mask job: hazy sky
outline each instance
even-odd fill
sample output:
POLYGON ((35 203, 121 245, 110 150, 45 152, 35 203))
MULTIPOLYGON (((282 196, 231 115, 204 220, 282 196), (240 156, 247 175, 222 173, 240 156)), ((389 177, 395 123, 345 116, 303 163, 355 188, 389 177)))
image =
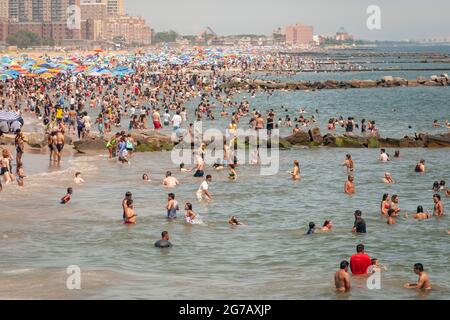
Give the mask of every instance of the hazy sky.
POLYGON ((222 35, 250 33, 261 34, 269 34, 277 27, 300 22, 314 26, 314 34, 334 34, 341 26, 359 39, 382 40, 420 39, 437 36, 450 36, 450 0, 444 0, 296 0, 125 0, 127 13, 144 17, 155 31, 166 31, 172 29, 182 34, 197 34, 206 26, 211 27, 217 34, 222 35), (370 31, 366 26, 367 15, 366 10, 369 5, 378 5, 381 9, 381 30, 370 31))

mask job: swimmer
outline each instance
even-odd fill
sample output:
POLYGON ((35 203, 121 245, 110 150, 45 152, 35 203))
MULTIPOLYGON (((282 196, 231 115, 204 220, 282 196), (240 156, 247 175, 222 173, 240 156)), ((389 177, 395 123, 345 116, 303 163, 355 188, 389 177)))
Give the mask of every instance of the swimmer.
POLYGON ((178 184, 179 186, 179 182, 176 178, 172 177, 172 174, 169 170, 168 172, 167 170, 165 179, 163 181, 163 186, 171 188, 172 187, 176 187, 178 184))
POLYGON ((125 222, 125 214, 127 207, 128 209, 127 202, 127 201, 132 199, 132 193, 128 191, 127 193, 126 191, 125 197, 122 201, 123 215, 123 219, 125 222))
POLYGON ((186 164, 182 163, 180 165, 180 172, 186 173, 187 172, 191 172, 191 170, 190 170, 186 168, 185 169, 185 165, 186 164))
POLYGON ((86 182, 82 179, 81 174, 81 172, 77 172, 75 173, 74 182, 76 184, 80 184, 86 182))
POLYGON ((385 148, 380 150, 380 155, 379 160, 382 162, 386 162, 390 161, 389 156, 386 152, 385 148))
POLYGON ((424 173, 425 171, 425 160, 423 159, 422 158, 418 164, 417 164, 415 168, 415 172, 420 173, 424 173))
POLYGON ((299 162, 300 161, 296 160, 294 162, 294 167, 292 172, 288 171, 287 173, 291 175, 293 180, 299 180, 301 179, 300 174, 299 162))
POLYGON ((394 181, 390 173, 388 172, 386 172, 384 176, 383 181, 386 184, 393 184, 394 182, 394 181))
POLYGON ((327 232, 331 231, 331 230, 333 226, 332 221, 330 220, 326 220, 323 225, 322 230, 321 228, 321 232, 327 232))
POLYGON ((352 176, 348 176, 348 180, 346 182, 344 186, 344 193, 349 195, 353 195, 355 192, 354 177, 352 176))
MULTIPOLYGON (((424 213, 424 210, 422 206, 418 206, 417 209, 416 213, 413 216, 414 219, 417 220, 424 220, 429 219, 433 216, 427 212, 428 213, 424 213)), ((408 216, 405 212, 405 217, 407 220, 408 216)))
POLYGON ((231 216, 228 221, 229 224, 233 226, 245 226, 244 224, 239 221, 238 220, 236 216, 231 216))
POLYGON ((196 193, 197 199, 200 201, 205 199, 209 201, 212 200, 212 195, 209 191, 209 185, 208 183, 212 181, 212 177, 211 175, 207 175, 206 178, 201 184, 199 188, 196 193))
POLYGON ((172 244, 168 241, 170 240, 169 235, 170 234, 166 231, 163 231, 161 235, 161 240, 159 240, 153 245, 157 248, 168 248, 172 247, 172 244))
POLYGON ((338 292, 346 292, 350 291, 351 287, 350 282, 350 276, 348 272, 349 262, 347 261, 342 261, 340 264, 340 268, 335 274, 335 286, 338 292))
POLYGON ((185 222, 191 224, 193 223, 197 216, 193 211, 192 208, 192 204, 187 202, 186 204, 185 202, 185 222))
POLYGON ((388 194, 384 194, 382 200, 380 207, 380 211, 382 215, 387 216, 388 214, 388 210, 390 209, 391 205, 389 201, 390 197, 390 195, 388 194))
POLYGON ((71 195, 73 194, 73 190, 72 188, 68 188, 67 190, 67 194, 62 198, 60 203, 63 204, 67 204, 71 199, 71 195))
POLYGON ((373 258, 371 259, 372 265, 368 267, 367 272, 368 274, 372 274, 377 272, 381 272, 382 270, 387 271, 387 267, 379 263, 379 261, 377 258, 373 258))
POLYGON ((126 204, 127 206, 125 210, 125 215, 124 224, 136 224, 136 219, 137 215, 134 212, 133 200, 129 199, 128 199, 126 204))
POLYGON ((437 182, 436 180, 433 184, 432 191, 437 192, 438 192, 440 188, 438 180, 437 182))
POLYGON ((213 165, 213 167, 216 171, 220 171, 224 169, 224 167, 221 160, 219 159, 217 159, 213 165))
POLYGON ((237 180, 237 173, 235 169, 235 165, 233 164, 229 164, 228 166, 230 171, 229 175, 229 179, 232 180, 237 180))
POLYGON ((398 206, 399 200, 399 199, 398 195, 393 195, 391 199, 390 205, 390 209, 392 209, 394 210, 393 217, 398 216, 401 210, 398 206))
POLYGON ((344 160, 343 167, 344 165, 347 169, 347 172, 350 173, 354 171, 354 163, 350 154, 347 154, 346 157, 345 162, 344 160))
POLYGON ((424 268, 422 264, 420 263, 415 263, 413 272, 419 276, 419 278, 417 283, 409 283, 405 284, 405 288, 411 289, 411 288, 415 289, 428 290, 432 290, 431 286, 429 276, 425 271, 424 273, 424 268))
POLYGON ((316 227, 314 222, 310 222, 309 224, 309 228, 306 234, 307 235, 311 235, 315 233, 315 229, 316 227))
POLYGON ((400 150, 396 150, 394 154, 394 158, 400 158, 400 150))
POLYGON ((443 216, 444 214, 444 207, 439 194, 434 194, 433 199, 435 205, 434 208, 433 215, 436 216, 443 216))
POLYGON ((393 217, 395 210, 393 209, 389 209, 388 212, 387 224, 389 225, 393 225, 397 223, 396 222, 394 218, 393 217))
POLYGON ((144 173, 142 176, 142 180, 148 182, 150 182, 151 181, 147 173, 144 173))
POLYGON ((17 167, 17 180, 19 188, 24 186, 24 178, 26 177, 24 171, 22 162, 20 162, 17 167))
POLYGON ((192 208, 192 204, 187 202, 185 205, 185 222, 189 224, 203 224, 203 222, 198 215, 193 212, 192 208))
POLYGON ((168 194, 168 199, 166 207, 167 211, 167 216, 165 216, 169 219, 176 219, 177 217, 176 213, 179 209, 179 207, 178 203, 175 199, 175 194, 171 193, 168 194))

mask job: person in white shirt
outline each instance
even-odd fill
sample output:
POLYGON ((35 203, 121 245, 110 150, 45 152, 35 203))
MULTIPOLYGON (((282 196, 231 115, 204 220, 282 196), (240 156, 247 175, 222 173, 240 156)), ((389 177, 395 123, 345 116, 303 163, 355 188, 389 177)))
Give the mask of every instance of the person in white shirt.
POLYGON ((196 193, 197 198, 200 202, 201 201, 205 199, 208 200, 212 200, 212 196, 210 192, 208 190, 209 187, 208 182, 210 182, 212 181, 212 177, 211 175, 207 175, 206 178, 201 184, 199 188, 196 193))
POLYGON ((180 115, 180 111, 177 111, 175 115, 174 115, 172 119, 173 129, 174 131, 178 130, 181 126, 182 122, 183 121, 181 116, 180 115))

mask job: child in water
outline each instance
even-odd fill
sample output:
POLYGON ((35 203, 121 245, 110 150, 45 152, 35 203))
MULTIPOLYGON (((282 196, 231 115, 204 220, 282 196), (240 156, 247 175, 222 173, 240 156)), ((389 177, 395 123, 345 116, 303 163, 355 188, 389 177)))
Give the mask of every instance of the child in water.
POLYGON ((75 174, 74 183, 79 184, 83 183, 85 182, 81 176, 81 172, 76 172, 75 174))
POLYGON ((387 271, 387 268, 383 265, 380 264, 378 259, 377 258, 373 258, 372 260, 371 258, 372 265, 369 266, 367 270, 368 275, 369 274, 372 274, 376 272, 381 272, 382 268, 385 271, 387 271))
POLYGON ((71 199, 71 195, 73 194, 73 190, 72 188, 68 188, 67 190, 67 194, 61 199, 61 204, 67 204, 71 199))
POLYGON ((24 186, 24 178, 26 177, 24 171, 23 166, 24 165, 20 163, 17 168, 17 180, 19 188, 24 186))

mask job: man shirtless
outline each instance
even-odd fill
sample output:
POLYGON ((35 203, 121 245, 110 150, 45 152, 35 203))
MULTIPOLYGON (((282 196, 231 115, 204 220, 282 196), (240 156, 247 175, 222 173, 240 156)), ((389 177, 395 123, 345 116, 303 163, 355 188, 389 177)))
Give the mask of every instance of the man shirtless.
POLYGON ((172 177, 172 173, 169 171, 167 171, 165 179, 163 181, 163 186, 168 187, 174 187, 178 185, 179 183, 179 181, 174 177, 172 177))
POLYGON ((56 132, 56 145, 57 157, 57 161, 59 162, 61 161, 61 157, 62 151, 64 147, 64 143, 65 139, 64 136, 64 132, 63 130, 56 132))
POLYGON ((405 288, 407 288, 412 289, 410 288, 425 290, 432 290, 431 286, 429 276, 428 274, 424 272, 424 268, 422 264, 417 262, 414 266, 414 273, 418 275, 419 277, 418 282, 416 283, 409 283, 405 284, 405 288))
POLYGON ((255 122, 255 129, 258 130, 263 129, 264 127, 264 121, 261 115, 258 115, 255 122))
POLYGON ((435 204, 434 208, 434 212, 433 215, 438 216, 443 216, 444 214, 444 207, 439 194, 436 194, 433 196, 433 200, 435 204))
POLYGON ((354 177, 352 176, 348 176, 348 180, 346 182, 344 186, 344 193, 345 193, 349 195, 353 195, 355 192, 354 177))
POLYGON ((345 292, 350 291, 351 286, 350 285, 350 277, 348 272, 349 262, 344 260, 340 264, 340 268, 335 274, 335 278, 334 276, 335 282, 335 286, 338 292, 345 292))

